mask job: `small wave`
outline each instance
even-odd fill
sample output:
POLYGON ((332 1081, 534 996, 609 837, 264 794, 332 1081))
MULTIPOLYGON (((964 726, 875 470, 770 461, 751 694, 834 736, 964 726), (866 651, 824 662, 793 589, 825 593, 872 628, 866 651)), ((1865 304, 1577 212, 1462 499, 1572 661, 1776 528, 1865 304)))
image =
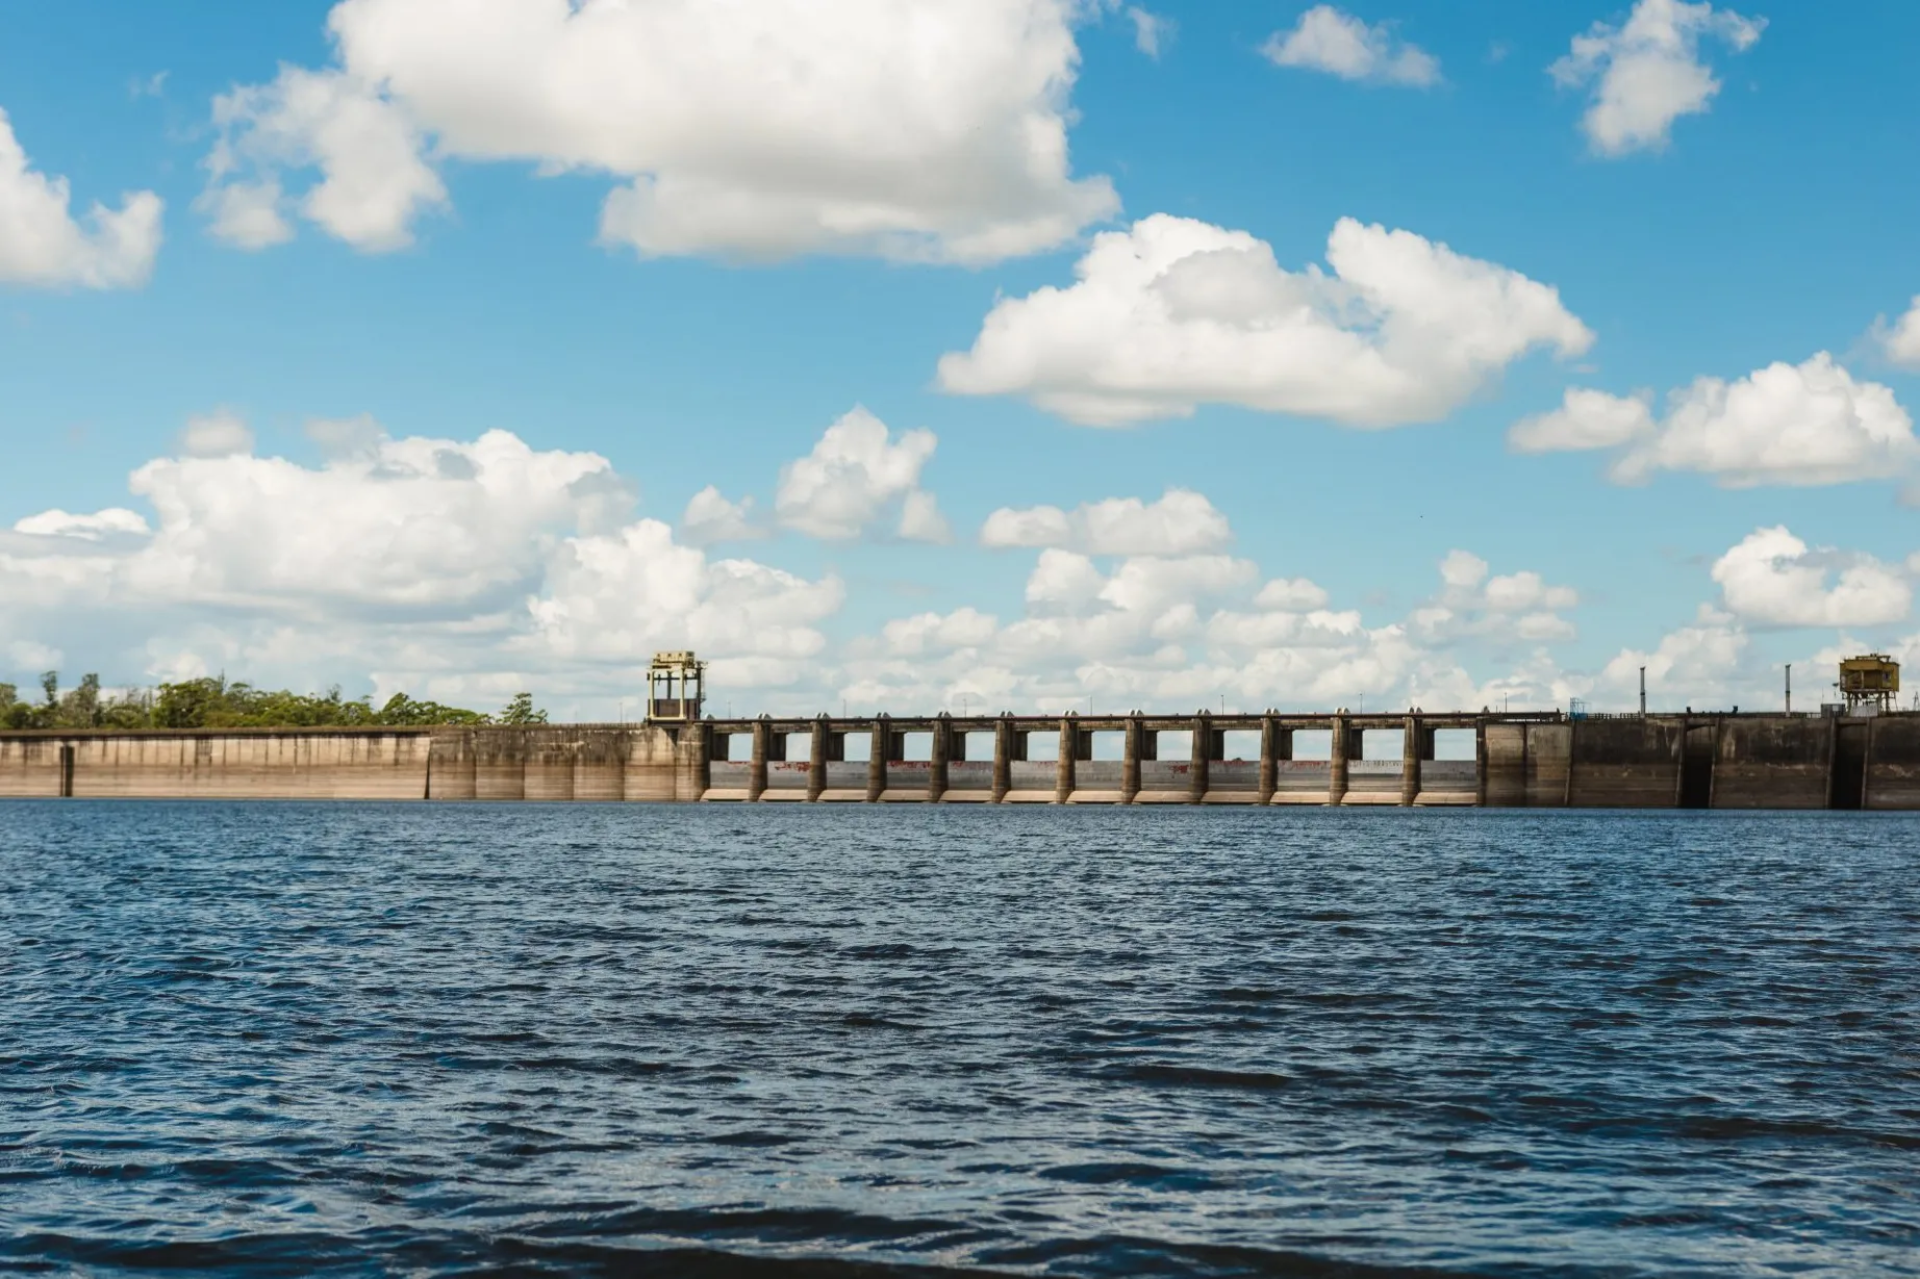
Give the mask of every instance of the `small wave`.
POLYGON ((1270 1072, 1243 1071, 1161 1064, 1142 1063, 1123 1067, 1108 1072, 1111 1076, 1140 1082, 1192 1087, 1241 1089, 1269 1091, 1292 1086, 1296 1081, 1288 1075, 1270 1072))
POLYGON ((1107 1185, 1119 1183, 1141 1188, 1189 1191, 1219 1189, 1225 1184, 1219 1178, 1198 1170, 1135 1162, 1093 1162, 1058 1166, 1042 1170, 1037 1175, 1045 1180, 1070 1182, 1083 1185, 1107 1185))

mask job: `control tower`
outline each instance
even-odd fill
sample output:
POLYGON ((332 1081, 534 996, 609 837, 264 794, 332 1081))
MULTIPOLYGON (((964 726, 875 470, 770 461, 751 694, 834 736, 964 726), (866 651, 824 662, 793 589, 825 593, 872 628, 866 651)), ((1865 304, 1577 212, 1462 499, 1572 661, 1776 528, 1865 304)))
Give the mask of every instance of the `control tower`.
POLYGON ((646 719, 654 723, 689 723, 700 719, 704 698, 704 675, 706 663, 698 660, 692 650, 656 651, 649 669, 649 684, 646 719))
POLYGON ((1899 690, 1899 663, 1884 654, 1868 654, 1841 660, 1839 687, 1844 698, 1847 715, 1883 713, 1892 710, 1895 697, 1899 690))

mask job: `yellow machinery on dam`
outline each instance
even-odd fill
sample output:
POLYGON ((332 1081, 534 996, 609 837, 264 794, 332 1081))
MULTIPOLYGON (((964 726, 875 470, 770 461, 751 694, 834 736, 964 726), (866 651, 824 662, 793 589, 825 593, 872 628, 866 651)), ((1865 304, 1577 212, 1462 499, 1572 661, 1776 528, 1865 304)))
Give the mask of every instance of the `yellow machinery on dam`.
POLYGON ((1885 654, 1868 654, 1841 660, 1838 684, 1848 715, 1857 715, 1863 711, 1883 713, 1892 711, 1899 688, 1899 663, 1885 654))

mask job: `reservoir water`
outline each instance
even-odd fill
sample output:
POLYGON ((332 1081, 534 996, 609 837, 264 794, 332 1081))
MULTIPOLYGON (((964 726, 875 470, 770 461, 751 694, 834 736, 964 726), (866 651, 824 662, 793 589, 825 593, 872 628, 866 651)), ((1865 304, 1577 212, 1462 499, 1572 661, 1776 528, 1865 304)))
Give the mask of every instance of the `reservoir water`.
POLYGON ((978 1270, 1068 1274, 1920 1275, 1920 816, 1403 811, 67 803, 0 806, 0 1271, 63 1273, 856 1275, 978 1270))

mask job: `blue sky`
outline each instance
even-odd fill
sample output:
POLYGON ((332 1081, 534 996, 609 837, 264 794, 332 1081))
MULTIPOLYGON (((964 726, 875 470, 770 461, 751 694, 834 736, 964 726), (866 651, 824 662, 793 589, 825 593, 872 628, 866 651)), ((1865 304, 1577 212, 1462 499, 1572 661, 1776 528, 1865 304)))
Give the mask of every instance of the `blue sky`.
POLYGON ((32 175, 69 182, 73 233, 56 246, 0 173, 0 529, 0 679, 27 683, 47 664, 129 685, 209 671, 299 686, 430 693, 483 706, 523 686, 562 712, 605 715, 654 647, 702 646, 738 708, 996 706, 1397 703, 1631 701, 1621 672, 1651 662, 1658 700, 1701 705, 1773 698, 1782 661, 1820 665, 1854 644, 1914 652, 1910 421, 1920 349, 1898 326, 1920 284, 1908 166, 1920 13, 1905 5, 1393 3, 770 3, 727 25, 677 0, 639 2, 636 28, 582 44, 555 5, 489 0, 484 21, 451 22, 440 0, 195 7, 0 1, 0 106, 32 175), (1162 283, 1081 298, 1051 321, 1029 307, 967 395, 941 383, 941 356, 972 350, 990 311, 1072 285, 1100 236, 1134 237, 1155 214, 1265 243, 1282 275, 1233 250, 1204 284, 1265 308, 1250 322, 1210 292, 1175 330, 1114 317, 1166 297, 1162 283), (1407 233, 1474 265, 1419 279, 1388 262, 1380 292, 1358 300, 1301 280, 1341 220, 1407 233), (410 439, 472 443, 508 431, 529 455, 595 455, 595 496, 493 484, 466 453, 396 489, 410 439), (1074 396, 1123 375, 1163 408, 1120 426, 1074 422, 1032 377, 1074 396), (85 209, 138 191, 162 203, 150 243, 111 253, 86 237, 85 209), (858 405, 892 432, 822 464, 782 505, 783 472, 858 405), (749 538, 708 541, 684 514, 705 487, 754 500, 749 538), (219 225, 220 192, 280 183, 268 244, 219 225), (865 238, 800 228, 795 191, 838 210, 896 202, 865 238), (1406 394, 1389 408, 1372 360, 1322 368, 1310 343, 1342 333, 1382 350, 1406 394), (662 202, 626 243, 600 231, 608 194, 637 179, 662 202), (1556 293, 1556 319, 1505 311, 1472 283, 1488 274, 1556 293), (1061 123, 1070 158, 1049 174, 1012 120, 1061 123), (327 221, 298 201, 337 168, 361 179, 327 221), (995 512, 1058 508, 1005 547, 981 544, 995 512), (1570 387, 1614 397, 1560 413, 1517 449, 1514 424, 1555 411, 1570 387), (1637 134, 1597 135, 1587 112, 1609 94, 1637 134), (1632 413, 1643 389, 1646 412, 1601 450, 1565 447, 1632 413), (1303 405, 1332 397, 1396 423, 1358 425, 1303 405), (1321 327, 1290 332, 1280 318, 1304 287, 1321 327), (395 219, 391 200, 412 179, 444 191, 395 219), (1484 359, 1440 350, 1466 328, 1500 349, 1484 359), (1150 505, 1172 488, 1203 496, 1167 519, 1150 505), (892 453, 912 430, 938 437, 930 458, 892 453), (903 537, 903 507, 921 500, 940 516, 903 537), (1579 36, 1599 43, 1582 76, 1564 63, 1579 36), (1080 505, 1132 498, 1094 523, 1068 518, 1080 505), (548 19, 493 47, 487 25, 548 19), (913 38, 932 38, 937 72, 915 71, 913 38), (595 81, 652 88, 566 100, 595 81), (1110 360, 1137 341, 1151 368, 1110 360))

